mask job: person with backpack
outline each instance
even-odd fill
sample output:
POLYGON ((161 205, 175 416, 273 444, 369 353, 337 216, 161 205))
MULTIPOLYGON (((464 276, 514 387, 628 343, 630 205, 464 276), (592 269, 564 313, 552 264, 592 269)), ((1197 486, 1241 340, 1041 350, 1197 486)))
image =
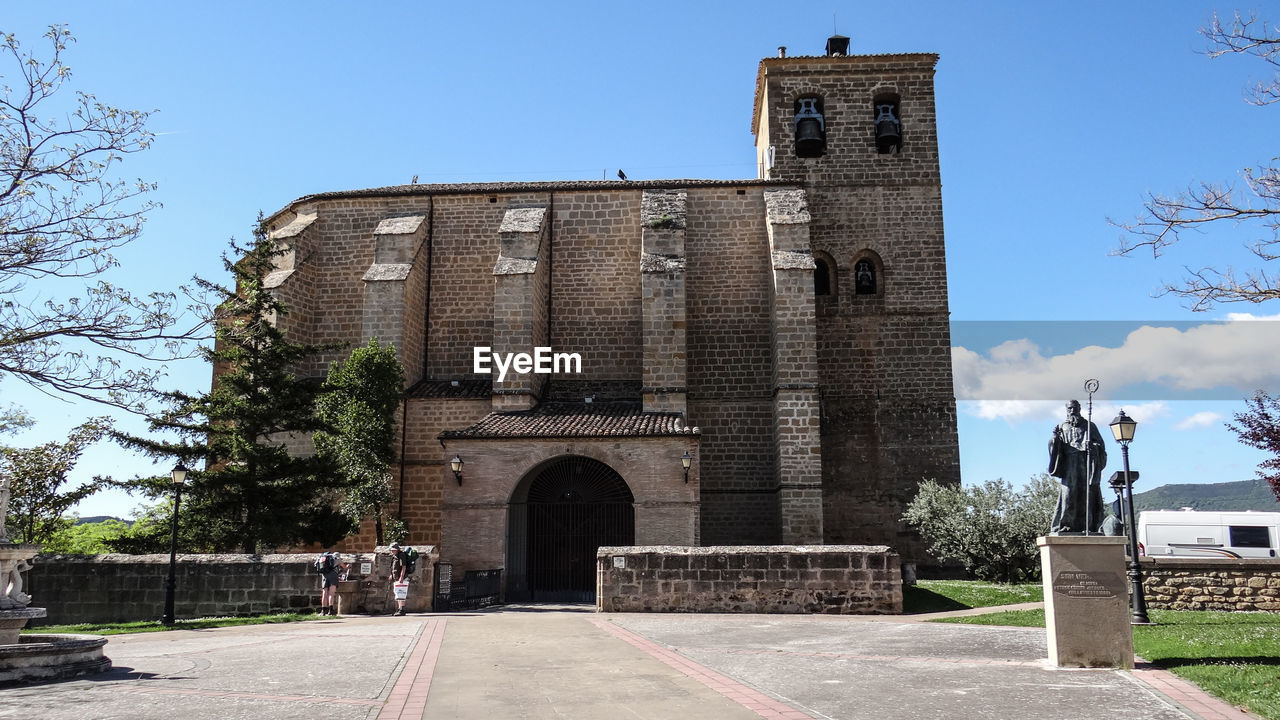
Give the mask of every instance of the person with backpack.
POLYGON ((408 582, 408 574, 411 572, 409 558, 398 543, 392 543, 390 547, 391 553, 391 573, 389 577, 397 605, 396 616, 404 616, 407 597, 407 587, 404 588, 405 592, 395 593, 397 584, 408 582))
POLYGON ((327 616, 337 616, 336 596, 339 579, 342 571, 349 567, 349 563, 343 562, 339 553, 335 552, 324 552, 313 563, 313 567, 321 576, 321 603, 320 614, 327 616))

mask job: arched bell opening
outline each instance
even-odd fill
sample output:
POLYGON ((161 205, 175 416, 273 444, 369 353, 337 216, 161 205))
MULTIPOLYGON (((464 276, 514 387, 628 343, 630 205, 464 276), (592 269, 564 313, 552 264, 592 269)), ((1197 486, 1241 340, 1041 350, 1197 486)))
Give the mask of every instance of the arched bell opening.
POLYGON ((870 250, 863 250, 856 255, 852 265, 853 293, 854 297, 866 296, 871 297, 884 295, 884 265, 879 255, 870 250))
POLYGON ((897 94, 878 94, 873 101, 873 123, 876 151, 880 154, 895 154, 901 150, 902 144, 902 126, 900 110, 900 100, 897 94))
POLYGON ((527 474, 516 487, 509 507, 508 530, 508 600, 546 602, 592 602, 595 596, 596 550, 602 546, 627 546, 635 543, 634 497, 622 476, 603 462, 582 456, 563 456, 544 463, 527 474))
POLYGON ((794 106, 795 140, 795 150, 798 157, 807 158, 821 157, 826 151, 826 129, 822 97, 816 96, 805 96, 796 99, 794 106))

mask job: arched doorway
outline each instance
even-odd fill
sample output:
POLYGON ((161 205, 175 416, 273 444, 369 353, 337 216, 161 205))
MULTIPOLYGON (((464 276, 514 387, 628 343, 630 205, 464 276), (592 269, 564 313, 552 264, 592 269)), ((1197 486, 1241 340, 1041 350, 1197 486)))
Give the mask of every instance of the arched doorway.
POLYGON ((544 602, 591 602, 595 595, 595 558, 598 547, 608 545, 633 545, 635 535, 634 498, 624 479, 605 463, 581 456, 565 456, 548 462, 531 472, 518 485, 510 504, 508 530, 508 599, 544 602))

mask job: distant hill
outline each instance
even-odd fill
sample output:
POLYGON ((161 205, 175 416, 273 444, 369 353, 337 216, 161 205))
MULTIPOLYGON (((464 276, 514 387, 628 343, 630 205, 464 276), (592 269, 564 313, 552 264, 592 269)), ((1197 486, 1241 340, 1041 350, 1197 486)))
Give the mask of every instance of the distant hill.
POLYGON ((1280 504, 1268 484, 1259 479, 1241 481, 1203 484, 1172 484, 1133 494, 1135 511, 1152 510, 1176 510, 1186 507, 1203 511, 1280 511, 1280 504))
MULTIPOLYGON (((91 516, 89 517, 81 517, 77 519, 76 524, 79 525, 89 524, 101 522, 107 520, 117 520, 131 526, 132 521, 119 518, 112 516, 91 516)), ((1135 501, 1138 496, 1135 494, 1135 501)))

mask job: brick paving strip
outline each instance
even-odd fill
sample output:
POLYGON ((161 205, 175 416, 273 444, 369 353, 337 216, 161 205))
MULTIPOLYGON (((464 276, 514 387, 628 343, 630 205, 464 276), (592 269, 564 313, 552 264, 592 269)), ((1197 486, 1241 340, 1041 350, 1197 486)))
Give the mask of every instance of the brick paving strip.
POLYGON ((1257 716, 1212 696, 1194 684, 1181 678, 1166 670, 1159 669, 1149 663, 1140 661, 1132 672, 1133 677, 1150 688, 1193 713, 1203 720, 1240 720, 1244 718, 1256 718, 1257 716))
POLYGON ((446 618, 430 618, 427 622, 409 658, 391 691, 382 710, 377 716, 378 720, 419 720, 423 717, 429 691, 443 640, 446 623, 446 618))
POLYGON ((591 623, 629 644, 643 651, 663 663, 761 716, 773 720, 812 720, 813 716, 795 709, 760 692, 695 662, 674 651, 605 620, 591 619, 591 623))

